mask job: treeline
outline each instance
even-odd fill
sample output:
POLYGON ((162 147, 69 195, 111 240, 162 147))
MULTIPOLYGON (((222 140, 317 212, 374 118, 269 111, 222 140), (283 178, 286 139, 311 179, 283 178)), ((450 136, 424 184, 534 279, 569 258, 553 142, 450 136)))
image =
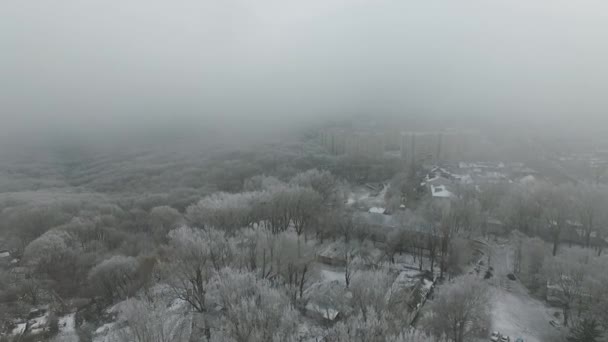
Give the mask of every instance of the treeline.
POLYGON ((494 217, 500 219, 508 230, 517 230, 530 236, 537 236, 552 243, 552 254, 556 255, 561 244, 566 243, 570 245, 575 244, 595 249, 599 256, 607 244, 605 239, 608 234, 608 213, 605 209, 608 204, 608 188, 596 185, 564 183, 555 185, 549 182, 534 182, 518 184, 496 185, 484 190, 481 195, 482 199, 480 203, 494 217))
POLYGON ((530 238, 517 233, 514 237, 516 242, 515 265, 515 272, 526 286, 532 291, 561 309, 561 318, 564 325, 576 328, 582 323, 595 322, 598 328, 608 331, 608 316, 608 293, 605 285, 608 280, 608 256, 604 255, 599 256, 592 250, 580 247, 565 247, 561 249, 553 256, 553 246, 538 238, 530 238))

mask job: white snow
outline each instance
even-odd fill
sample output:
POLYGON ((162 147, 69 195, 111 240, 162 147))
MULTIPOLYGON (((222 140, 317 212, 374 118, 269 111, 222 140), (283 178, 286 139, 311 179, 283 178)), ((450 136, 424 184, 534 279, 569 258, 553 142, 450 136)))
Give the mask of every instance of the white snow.
POLYGON ((419 280, 420 279, 416 277, 420 275, 420 272, 415 270, 407 270, 400 272, 393 284, 393 286, 397 286, 397 288, 408 287, 415 285, 419 280))
POLYGON ((1 252, 0 254, 0 258, 5 258, 10 257, 10 252, 6 251, 5 252, 1 252))
POLYGON ((510 336, 512 341, 521 336, 527 342, 558 341, 559 332, 549 325, 551 318, 551 309, 539 300, 532 298, 525 287, 517 281, 509 281, 506 276, 511 270, 513 251, 511 246, 493 246, 493 265, 495 269, 495 274, 490 283, 494 285, 492 312, 492 324, 490 331, 498 331, 503 334, 510 336))
POLYGON ((111 330, 115 324, 114 322, 110 322, 112 323, 107 323, 103 325, 96 329, 95 334, 105 334, 111 330))
POLYGON ((345 283, 345 272, 342 272, 334 271, 326 269, 322 269, 321 271, 321 275, 324 281, 329 281, 327 282, 333 281, 337 281, 341 283, 345 283))
POLYGON ((79 340, 77 333, 76 335, 75 322, 75 312, 59 318, 59 329, 60 331, 56 339, 60 341, 71 342, 78 342, 79 340))
POLYGON ((431 189, 432 195, 433 197, 442 198, 450 198, 454 196, 444 185, 436 186, 431 185, 431 189))
POLYGON ((326 319, 331 321, 335 320, 339 313, 340 312, 336 310, 328 307, 324 308, 318 305, 311 303, 306 304, 306 309, 312 311, 316 312, 320 314, 326 319))
MULTIPOLYGON (((42 332, 47 325, 48 317, 48 311, 44 311, 46 312, 42 315, 34 318, 24 322, 17 323, 15 328, 11 331, 11 335, 18 335, 22 334, 25 330, 29 323, 28 332, 34 333, 38 333, 42 332)), ((48 310, 48 307, 41 307, 40 309, 48 310)), ((35 313, 35 310, 30 311, 35 313)))
POLYGON ((27 323, 23 322, 25 323, 20 323, 16 325, 16 327, 12 330, 11 334, 14 335, 18 335, 22 334, 25 330, 27 323))
POLYGON ((371 213, 384 214, 386 210, 385 208, 377 207, 373 207, 369 209, 370 214, 371 213))
POLYGON ((59 319, 59 327, 61 332, 74 332, 75 330, 75 313, 74 313, 64 316, 59 319))
POLYGON ((46 327, 48 319, 48 312, 43 315, 43 316, 35 318, 29 321, 30 323, 30 331, 33 333, 37 333, 42 332, 42 330, 46 327))

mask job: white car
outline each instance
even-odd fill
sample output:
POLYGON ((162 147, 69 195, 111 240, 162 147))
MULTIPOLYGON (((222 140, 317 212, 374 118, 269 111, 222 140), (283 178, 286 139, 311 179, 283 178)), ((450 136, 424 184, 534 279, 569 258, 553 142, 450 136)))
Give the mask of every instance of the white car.
POLYGON ((510 342, 510 337, 505 335, 502 335, 500 341, 501 342, 510 342))
POLYGON ((500 336, 499 332, 495 331, 491 333, 490 340, 492 342, 499 342, 500 336))

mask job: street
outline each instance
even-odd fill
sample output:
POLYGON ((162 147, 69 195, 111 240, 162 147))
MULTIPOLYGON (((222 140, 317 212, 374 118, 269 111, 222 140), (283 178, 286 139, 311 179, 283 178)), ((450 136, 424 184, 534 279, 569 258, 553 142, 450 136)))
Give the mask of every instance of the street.
POLYGON ((489 244, 490 260, 490 266, 494 267, 494 276, 488 280, 492 287, 492 331, 498 331, 502 334, 510 336, 512 341, 521 336, 527 342, 557 342, 562 341, 560 331, 548 324, 553 318, 550 314, 556 310, 551 309, 543 302, 530 296, 528 290, 517 280, 513 281, 508 279, 507 275, 513 272, 513 248, 508 244, 489 244))

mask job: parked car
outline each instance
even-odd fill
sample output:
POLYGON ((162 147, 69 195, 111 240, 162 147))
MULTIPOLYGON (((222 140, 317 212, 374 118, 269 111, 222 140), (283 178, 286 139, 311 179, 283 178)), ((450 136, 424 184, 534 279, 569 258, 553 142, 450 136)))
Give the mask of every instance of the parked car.
POLYGON ((502 335, 500 341, 501 342, 510 342, 510 337, 505 335, 502 335))
POLYGON ((525 342, 523 338, 519 337, 520 338, 517 338, 515 342, 525 342))
POLYGON ((510 273, 507 275, 507 276, 509 280, 515 281, 516 280, 516 276, 514 274, 510 273))
POLYGON ((500 336, 499 332, 495 331, 491 333, 490 340, 492 342, 499 342, 500 336))

